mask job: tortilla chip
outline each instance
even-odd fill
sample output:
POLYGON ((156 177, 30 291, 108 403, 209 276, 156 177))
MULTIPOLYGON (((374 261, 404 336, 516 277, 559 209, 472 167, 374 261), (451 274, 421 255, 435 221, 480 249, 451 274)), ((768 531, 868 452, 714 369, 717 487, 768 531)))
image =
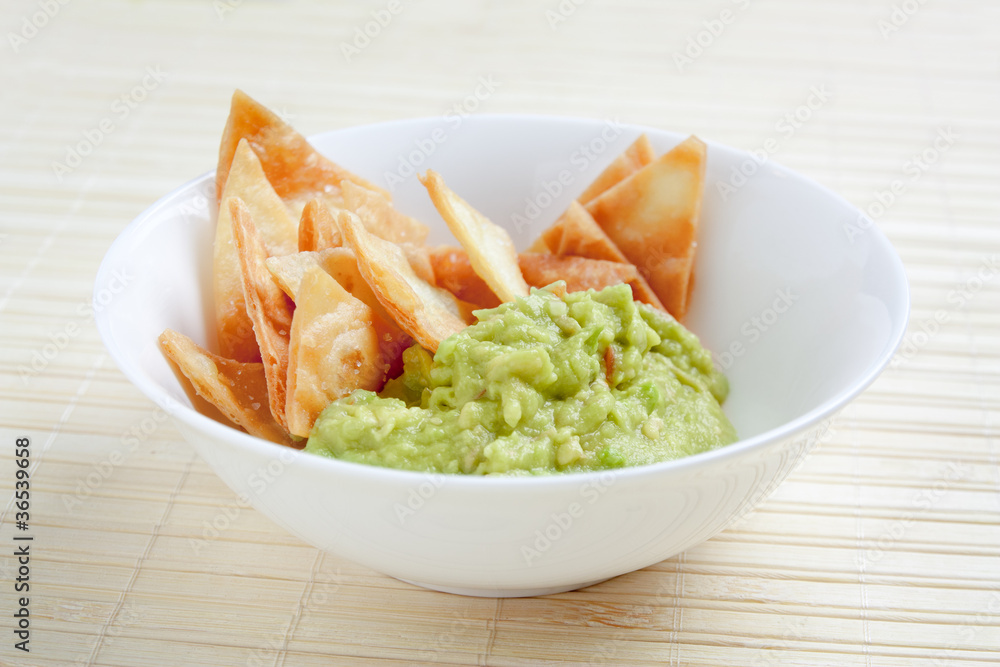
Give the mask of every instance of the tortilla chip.
POLYGON ((295 446, 285 430, 276 422, 268 407, 267 384, 262 363, 246 363, 224 358, 204 350, 189 338, 168 328, 159 337, 160 344, 165 354, 191 383, 198 395, 207 401, 232 422, 244 428, 249 434, 284 445, 295 446))
POLYGON ((378 192, 345 181, 342 185, 342 195, 345 208, 358 216, 368 231, 383 239, 398 243, 406 243, 423 244, 429 233, 429 228, 413 218, 402 213, 394 208, 389 199, 378 192))
POLYGON ((278 285, 293 302, 297 300, 297 295, 304 275, 313 267, 321 267, 326 257, 330 253, 344 252, 349 254, 353 261, 353 252, 346 248, 331 248, 321 251, 306 251, 278 257, 268 257, 265 261, 265 265, 278 285))
POLYGON ((430 250, 430 259, 438 286, 447 290, 459 299, 476 305, 480 308, 492 308, 499 305, 500 301, 485 282, 475 272, 465 250, 451 246, 442 246, 430 250))
POLYGON ((433 266, 430 260, 429 251, 426 246, 414 244, 407 242, 397 244, 403 251, 411 267, 420 278, 432 285, 436 285, 436 281, 433 266))
POLYGON ((384 309, 372 290, 358 270, 356 258, 351 248, 339 247, 315 252, 302 252, 284 256, 266 258, 265 264, 279 286, 293 301, 297 302, 297 296, 303 276, 311 267, 319 267, 325 271, 353 296, 375 311, 381 319, 392 322, 392 319, 384 309))
POLYGON ((567 292, 585 291, 589 289, 601 290, 606 287, 631 282, 637 275, 636 267, 631 264, 589 259, 579 257, 524 253, 519 256, 519 264, 528 284, 534 287, 544 287, 558 280, 565 280, 567 292))
POLYGON ((332 162, 314 149, 305 138, 271 111, 251 98, 239 89, 232 96, 231 109, 221 142, 216 180, 216 195, 221 204, 223 195, 222 191, 238 142, 243 138, 247 139, 263 165, 263 169, 278 195, 294 209, 300 210, 306 202, 318 196, 335 199, 339 198, 341 182, 348 181, 390 196, 387 192, 332 162))
MULTIPOLYGON (((233 241, 231 216, 227 207, 221 207, 219 212, 213 251, 213 281, 216 322, 220 352, 224 358, 240 361, 258 361, 261 357, 245 302, 238 254, 233 241)), ((223 193, 225 197, 239 197, 246 205, 270 254, 282 254, 295 251, 295 223, 286 207, 267 180, 260 162, 246 141, 241 140, 236 150, 223 193)))
MULTIPOLYGON (((578 202, 574 201, 556 224, 561 226, 561 239, 556 254, 577 256, 590 259, 624 263, 629 263, 628 259, 600 227, 593 218, 578 202)), ((634 298, 662 310, 665 308, 642 275, 636 275, 635 279, 629 282, 633 290, 634 298)))
POLYGON ((587 210, 627 258, 634 263, 669 312, 680 321, 687 311, 689 290, 703 190, 707 149, 704 143, 692 136, 658 159, 605 192, 588 204, 587 210))
POLYGON ((293 307, 291 302, 275 281, 266 267, 267 251, 246 205, 238 197, 224 200, 223 205, 229 209, 232 220, 233 234, 241 265, 244 294, 254 331, 261 353, 267 384, 271 411, 278 423, 286 427, 285 416, 286 385, 288 361, 288 349, 293 307))
POLYGON ((347 211, 341 211, 338 216, 338 223, 348 245, 354 250, 359 271, 374 292, 378 300, 402 329, 421 345, 432 352, 436 351, 440 342, 452 334, 465 328, 458 305, 451 294, 428 283, 417 276, 402 250, 396 245, 367 232, 357 216, 347 211))
POLYGON ((551 247, 546 242, 543 236, 539 236, 527 249, 526 252, 537 253, 552 253, 553 251, 551 247))
MULTIPOLYGON (((566 292, 582 291, 593 288, 599 290, 605 287, 634 281, 638 275, 636 267, 631 264, 541 253, 521 253, 519 257, 519 266, 528 284, 532 287, 545 287, 558 280, 566 280, 566 292)), ((483 280, 473 271, 469 257, 464 250, 452 247, 440 247, 431 251, 431 256, 440 285, 463 300, 476 304, 481 308, 494 308, 500 303, 483 280)))
POLYGON ((298 248, 299 252, 310 251, 317 251, 343 246, 342 237, 334 219, 325 203, 319 199, 313 199, 304 207, 298 226, 298 248))
POLYGON ((615 185, 654 160, 655 154, 646 134, 642 134, 598 176, 578 198, 577 201, 585 205, 615 185))
POLYGON ((429 169, 420 179, 428 191, 435 206, 467 253, 476 272, 502 301, 510 301, 519 296, 528 296, 528 287, 518 267, 516 250, 508 233, 501 227, 493 223, 473 208, 445 185, 440 175, 429 169))
POLYGON ((386 331, 387 325, 366 305, 351 295, 335 280, 318 266, 311 266, 302 278, 292 322, 288 371, 286 417, 290 433, 303 437, 308 436, 317 417, 330 402, 348 395, 356 389, 379 391, 387 380, 390 366, 384 359, 380 346, 380 334, 386 331))

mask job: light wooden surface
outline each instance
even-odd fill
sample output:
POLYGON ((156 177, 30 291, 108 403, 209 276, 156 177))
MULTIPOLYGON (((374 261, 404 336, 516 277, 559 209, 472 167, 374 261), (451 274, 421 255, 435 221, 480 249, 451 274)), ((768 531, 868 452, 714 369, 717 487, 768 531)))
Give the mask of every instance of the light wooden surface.
POLYGON ((299 665, 446 663, 458 664, 889 665, 988 665, 1000 660, 1000 440, 1000 278, 1000 136, 1000 6, 983 2, 661 2, 409 2, 349 62, 341 49, 389 2, 340 3, 252 0, 73 2, 9 0, 0 12, 0 489, 0 663, 22 665, 299 665), (869 208, 898 180, 905 186, 883 210, 869 209, 906 263, 914 295, 909 346, 880 380, 841 415, 829 436, 767 503, 719 537, 663 563, 581 591, 536 599, 470 599, 420 590, 299 543, 236 498, 121 375, 104 352, 88 312, 93 276, 106 247, 131 219, 161 195, 213 166, 230 94, 238 86, 277 109, 305 133, 382 120, 444 113, 473 95, 482 76, 496 86, 472 112, 532 112, 609 117, 692 133, 747 149, 777 144, 773 157, 869 208), (30 655, 13 650, 13 442, 22 435, 33 439, 30 655), (68 174, 53 166, 89 136, 101 140, 68 174), (950 129, 954 141, 935 157, 935 137, 950 129), (928 150, 926 169, 908 161, 928 150))

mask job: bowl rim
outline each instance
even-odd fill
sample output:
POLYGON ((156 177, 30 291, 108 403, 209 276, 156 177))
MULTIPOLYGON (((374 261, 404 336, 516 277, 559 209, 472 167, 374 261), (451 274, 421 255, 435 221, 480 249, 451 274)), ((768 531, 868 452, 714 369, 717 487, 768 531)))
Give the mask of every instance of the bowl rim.
MULTIPOLYGON (((866 235, 888 261, 898 299, 895 312, 890 314, 900 325, 891 333, 885 348, 867 370, 845 390, 796 418, 764 432, 719 448, 663 462, 607 470, 536 475, 467 475, 403 470, 340 460, 287 447, 259 438, 217 421, 176 400, 137 367, 128 362, 111 332, 110 315, 113 309, 101 308, 95 310, 95 323, 102 341, 121 372, 148 398, 170 415, 193 429, 263 456, 285 451, 307 456, 311 464, 335 474, 346 474, 394 483, 420 484, 431 478, 441 478, 450 486, 475 489, 516 488, 579 486, 603 482, 610 475, 616 480, 679 473, 745 454, 799 434, 833 416, 871 385, 888 365, 903 341, 909 320, 911 297, 904 264, 887 237, 864 212, 839 194, 809 177, 769 159, 765 164, 785 177, 814 190, 867 220, 866 235)), ((141 212, 119 233, 102 258, 94 283, 94 300, 117 266, 117 257, 179 193, 214 180, 215 171, 211 170, 189 180, 165 194, 141 212)), ((626 130, 671 137, 688 136, 681 133, 645 125, 588 117, 516 113, 484 113, 466 117, 463 122, 484 123, 502 121, 550 122, 583 125, 614 121, 626 130)), ((313 145, 340 133, 409 124, 445 121, 446 116, 423 116, 344 127, 311 135, 306 138, 313 145)), ((711 150, 753 160, 748 151, 710 140, 702 139, 711 150)))

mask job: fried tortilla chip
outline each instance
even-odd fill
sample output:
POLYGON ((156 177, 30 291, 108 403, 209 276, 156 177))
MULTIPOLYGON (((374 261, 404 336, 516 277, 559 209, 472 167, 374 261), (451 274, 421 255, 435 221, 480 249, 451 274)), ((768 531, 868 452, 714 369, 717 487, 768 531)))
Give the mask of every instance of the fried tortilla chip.
POLYGON ((317 266, 312 266, 305 273, 301 281, 292 322, 288 371, 286 414, 289 431, 296 436, 307 437, 317 417, 330 402, 347 395, 357 389, 379 391, 387 380, 391 365, 384 357, 380 344, 381 337, 390 327, 366 305, 354 297, 327 273, 317 266))
POLYGON ((707 146, 693 135, 664 155, 611 188, 589 203, 585 208, 629 260, 634 263, 669 312, 678 319, 682 319, 687 310, 689 290, 704 183, 707 146))
POLYGON ((646 134, 642 134, 598 176, 578 198, 577 201, 585 205, 615 185, 654 160, 655 154, 646 134))
POLYGON ((452 334, 464 329, 466 325, 453 295, 422 280, 414 271, 402 250, 396 245, 367 232, 357 216, 347 211, 341 211, 338 216, 338 223, 348 245, 354 250, 359 271, 374 292, 379 301, 402 329, 421 345, 432 352, 436 351, 440 342, 452 334))
MULTIPOLYGON (((576 256, 592 259, 623 263, 630 263, 621 251, 600 227, 593 218, 578 202, 574 201, 556 224, 560 226, 561 238, 556 254, 576 256)), ((634 298, 662 310, 665 308, 642 275, 636 275, 634 280, 628 281, 633 291, 634 298)))
POLYGON ((229 209, 232 222, 234 239, 239 254, 245 299, 261 354, 267 383, 271 412, 278 423, 286 427, 285 418, 286 385, 288 361, 288 349, 293 307, 292 303, 278 285, 266 267, 267 251, 248 209, 241 199, 232 198, 224 201, 222 205, 229 209))
POLYGON ((342 195, 345 208, 355 213, 361 220, 368 231, 383 239, 398 243, 423 244, 430 232, 427 226, 395 209, 388 198, 378 192, 345 181, 342 185, 342 195))
POLYGON ((335 221, 326 204, 321 199, 313 199, 304 207, 298 226, 298 248, 299 252, 310 251, 318 251, 330 248, 335 248, 343 245, 342 237, 335 221))
POLYGON ((270 412, 263 363, 246 363, 224 358, 204 350, 189 338, 168 328, 158 338, 164 352, 191 384, 199 396, 216 408, 229 420, 245 429, 249 434, 281 444, 295 446, 285 430, 279 425, 270 412))
POLYGON ((606 287, 630 282, 637 277, 636 267, 631 264, 589 259, 580 257, 524 253, 519 256, 519 264, 528 284, 534 287, 544 287, 558 280, 565 280, 567 292, 585 291, 589 289, 601 290, 606 287))
POLYGON ((553 254, 557 253, 560 246, 563 232, 563 221, 561 217, 555 222, 536 239, 526 251, 530 253, 549 253, 553 254))
MULTIPOLYGON (((532 287, 545 287, 558 280, 566 280, 566 291, 571 292, 593 289, 599 290, 605 287, 634 281, 638 275, 636 267, 632 264, 542 253, 521 253, 519 257, 519 266, 526 281, 532 287)), ((470 259, 464 250, 452 247, 441 247, 432 251, 431 255, 440 284, 461 299, 477 304, 481 308, 494 308, 500 303, 483 280, 476 275, 471 266, 470 259)))
POLYGON ((296 301, 301 282, 305 274, 313 267, 326 268, 322 265, 331 254, 347 253, 353 263, 353 253, 350 249, 338 247, 317 251, 305 251, 277 257, 268 257, 265 261, 265 265, 279 286, 292 301, 296 301))
POLYGON ((407 242, 397 244, 403 251, 411 267, 420 278, 432 285, 436 285, 436 280, 432 264, 430 258, 430 253, 426 246, 416 244, 407 242))
POLYGON ((353 296, 375 311, 378 316, 387 321, 392 321, 359 271, 354 253, 350 248, 338 247, 315 252, 303 252, 277 257, 268 257, 264 263, 280 287, 295 302, 303 276, 311 267, 319 267, 330 275, 353 296))
POLYGON ((553 253, 552 248, 548 245, 543 236, 539 236, 527 249, 526 252, 537 253, 553 253))
POLYGON ((460 243, 464 247, 477 274, 484 279, 494 293, 504 302, 528 295, 528 287, 517 264, 517 253, 509 234, 477 211, 446 186, 440 175, 431 169, 419 178, 427 189, 436 208, 460 243))
POLYGON ((305 138, 271 111, 237 89, 233 94, 230 113, 221 141, 216 179, 217 197, 222 202, 222 191, 238 142, 245 137, 260 159, 268 179, 279 196, 296 211, 300 211, 305 203, 316 197, 322 197, 336 201, 339 197, 342 182, 349 181, 366 188, 384 193, 388 197, 388 193, 329 160, 314 149, 305 138))
POLYGON ((492 308, 499 305, 500 301, 485 282, 476 273, 472 267, 469 257, 465 250, 451 246, 441 246, 430 250, 430 259, 438 286, 447 290, 461 300, 470 303, 475 304, 480 308, 492 308))
MULTIPOLYGON (((240 361, 258 361, 261 357, 244 299, 240 263, 233 237, 231 216, 227 207, 221 207, 219 212, 213 251, 213 284, 217 330, 220 352, 223 357, 240 361)), ((267 180, 260 162, 247 142, 241 140, 237 147, 223 192, 225 197, 239 197, 248 208, 263 241, 270 253, 279 255, 295 251, 296 225, 287 208, 267 180)))

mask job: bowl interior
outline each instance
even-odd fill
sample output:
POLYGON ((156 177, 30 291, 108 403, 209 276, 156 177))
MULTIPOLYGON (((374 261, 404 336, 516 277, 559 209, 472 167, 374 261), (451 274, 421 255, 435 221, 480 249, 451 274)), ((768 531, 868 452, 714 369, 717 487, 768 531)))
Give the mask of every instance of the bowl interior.
MULTIPOLYGON (((724 408, 744 440, 800 420, 818 419, 843 404, 876 376, 900 342, 907 318, 908 296, 903 267, 886 239, 841 198, 809 180, 768 162, 760 166, 744 152, 710 144, 692 307, 685 324, 699 335, 731 380, 731 395, 724 408), (748 178, 733 177, 741 168, 748 178)), ((431 243, 455 243, 415 174, 431 167, 441 173, 452 189, 510 232, 522 250, 563 211, 603 168, 644 130, 659 153, 679 142, 683 135, 608 121, 524 116, 479 116, 466 118, 416 119, 330 132, 311 138, 319 149, 341 165, 391 190, 397 207, 432 226, 431 243)), ((113 245, 100 269, 95 290, 98 327, 120 367, 141 390, 161 405, 191 405, 160 353, 156 340, 164 328, 172 328, 212 347, 211 261, 215 219, 213 177, 209 174, 180 187, 137 218, 113 245)))

